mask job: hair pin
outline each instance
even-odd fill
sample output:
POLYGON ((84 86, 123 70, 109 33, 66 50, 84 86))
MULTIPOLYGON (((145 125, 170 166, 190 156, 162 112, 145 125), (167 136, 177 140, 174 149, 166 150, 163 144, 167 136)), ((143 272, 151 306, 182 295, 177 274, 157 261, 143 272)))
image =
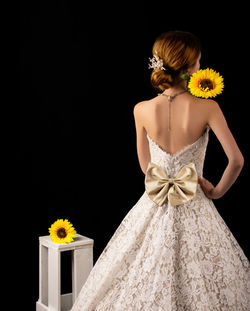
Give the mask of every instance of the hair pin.
POLYGON ((153 55, 153 57, 148 59, 150 60, 149 67, 147 68, 153 68, 153 69, 157 68, 162 70, 166 70, 163 66, 163 60, 158 57, 157 55, 153 55))

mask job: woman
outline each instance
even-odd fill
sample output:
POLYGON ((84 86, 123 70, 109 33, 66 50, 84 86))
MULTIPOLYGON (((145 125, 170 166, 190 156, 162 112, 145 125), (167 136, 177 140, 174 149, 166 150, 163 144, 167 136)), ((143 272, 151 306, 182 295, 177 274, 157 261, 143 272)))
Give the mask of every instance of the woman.
POLYGON ((152 86, 162 91, 160 96, 138 103, 134 109, 139 164, 145 176, 145 192, 125 217, 96 262, 71 311, 140 311, 181 311, 250 310, 250 263, 224 221, 219 214, 212 200, 220 198, 228 191, 239 175, 244 163, 244 159, 236 143, 218 103, 212 100, 199 99, 186 92, 186 81, 180 78, 182 74, 196 72, 200 66, 201 51, 199 41, 192 33, 172 31, 160 35, 156 40, 153 47, 153 54, 160 65, 155 66, 151 76, 152 86), (216 134, 228 158, 228 164, 218 184, 214 187, 209 181, 202 177, 203 167, 210 128, 216 134))

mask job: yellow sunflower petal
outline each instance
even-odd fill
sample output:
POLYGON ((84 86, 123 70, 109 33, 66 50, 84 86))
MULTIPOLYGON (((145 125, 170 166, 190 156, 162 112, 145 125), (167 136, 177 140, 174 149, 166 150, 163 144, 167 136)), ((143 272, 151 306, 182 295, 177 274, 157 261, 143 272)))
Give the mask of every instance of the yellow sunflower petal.
POLYGON ((213 69, 208 68, 206 69, 197 71, 197 72, 192 74, 189 81, 188 86, 189 89, 191 94, 197 97, 201 97, 206 98, 214 97, 219 94, 221 94, 224 87, 223 78, 220 74, 214 71, 213 69))
POLYGON ((76 236, 76 231, 73 226, 67 219, 63 220, 64 219, 59 219, 53 223, 49 229, 50 236, 52 241, 56 243, 69 243, 74 241, 73 238, 74 237, 76 236))

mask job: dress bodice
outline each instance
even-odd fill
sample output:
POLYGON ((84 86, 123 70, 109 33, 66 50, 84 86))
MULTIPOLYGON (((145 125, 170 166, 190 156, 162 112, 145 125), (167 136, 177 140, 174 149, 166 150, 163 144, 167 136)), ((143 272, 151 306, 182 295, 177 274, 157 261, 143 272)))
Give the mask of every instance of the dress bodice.
POLYGON ((193 143, 185 147, 180 151, 174 154, 173 155, 165 151, 155 142, 151 139, 148 134, 147 137, 149 142, 149 146, 151 158, 151 162, 152 162, 164 168, 169 177, 173 178, 182 167, 187 164, 191 162, 195 164, 196 169, 199 176, 203 176, 203 168, 205 157, 207 145, 208 143, 210 126, 208 124, 203 134, 193 143))

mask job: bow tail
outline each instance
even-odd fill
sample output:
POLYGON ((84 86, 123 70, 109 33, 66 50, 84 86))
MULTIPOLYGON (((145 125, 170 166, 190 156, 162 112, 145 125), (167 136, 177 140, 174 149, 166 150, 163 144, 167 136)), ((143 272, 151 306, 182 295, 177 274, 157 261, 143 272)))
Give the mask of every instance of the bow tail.
POLYGON ((169 183, 166 183, 164 186, 158 187, 158 189, 155 188, 155 189, 148 192, 149 196, 151 199, 153 201, 158 205, 162 206, 166 201, 167 200, 170 186, 169 183))
POLYGON ((188 187, 182 188, 175 184, 169 189, 168 196, 169 203, 173 206, 180 204, 182 204, 191 200, 194 196, 196 192, 193 188, 191 191, 188 187))

